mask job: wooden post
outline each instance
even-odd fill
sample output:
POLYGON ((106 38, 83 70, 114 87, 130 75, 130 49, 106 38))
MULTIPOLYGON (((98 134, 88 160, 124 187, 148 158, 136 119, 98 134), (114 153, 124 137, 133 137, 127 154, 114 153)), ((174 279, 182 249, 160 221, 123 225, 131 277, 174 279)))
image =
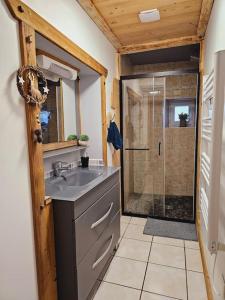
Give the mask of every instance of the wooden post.
MULTIPOLYGON (((111 108, 115 109, 114 110, 115 116, 114 120, 116 123, 118 128, 120 128, 120 107, 119 88, 119 80, 115 78, 114 78, 113 82, 112 91, 111 108)), ((113 166, 121 166, 120 155, 121 150, 113 150, 112 157, 112 162, 113 166)))
MULTIPOLYGON (((56 276, 55 263, 54 240, 53 218, 51 201, 48 205, 40 206, 44 203, 45 197, 44 173, 43 154, 42 145, 33 141, 33 133, 35 129, 40 128, 40 124, 37 123, 37 117, 41 109, 37 106, 28 104, 25 104, 27 125, 27 136, 29 152, 30 173, 31 183, 33 217, 34 227, 34 234, 36 253, 37 276, 38 284, 39 300, 57 300, 56 276)), ((19 22, 22 62, 23 65, 36 65, 35 34, 34 29, 28 25, 22 22, 19 22)))
POLYGON ((101 106, 102 124, 102 142, 103 160, 106 167, 107 165, 107 126, 106 109, 106 90, 105 81, 106 79, 104 75, 102 75, 101 78, 101 106))

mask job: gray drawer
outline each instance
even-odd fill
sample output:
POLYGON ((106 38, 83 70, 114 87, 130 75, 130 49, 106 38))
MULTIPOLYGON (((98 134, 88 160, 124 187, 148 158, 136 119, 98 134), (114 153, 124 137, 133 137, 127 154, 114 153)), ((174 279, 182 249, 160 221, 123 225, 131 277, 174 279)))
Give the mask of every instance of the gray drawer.
POLYGON ((77 219, 75 221, 75 238, 77 242, 76 247, 76 255, 77 263, 79 264, 85 256, 90 249, 94 244, 102 233, 108 227, 111 222, 113 218, 120 208, 120 188, 119 184, 114 186, 106 193, 77 219))
POLYGON ((74 219, 78 218, 82 213, 83 213, 100 198, 116 184, 120 183, 119 175, 119 171, 117 171, 117 172, 102 182, 94 188, 88 192, 86 193, 74 202, 74 219))
POLYGON ((99 276, 108 260, 113 253, 113 250, 119 239, 120 233, 120 210, 113 219, 111 223, 90 251, 83 261, 79 264, 77 268, 78 290, 78 300, 86 300, 94 285, 99 276))

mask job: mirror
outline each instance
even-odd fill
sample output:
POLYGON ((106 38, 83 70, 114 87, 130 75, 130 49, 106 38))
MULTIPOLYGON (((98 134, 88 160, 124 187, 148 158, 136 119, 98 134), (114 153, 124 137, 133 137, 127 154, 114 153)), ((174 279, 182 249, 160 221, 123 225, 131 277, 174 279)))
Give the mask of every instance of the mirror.
POLYGON ((65 79, 58 79, 58 81, 47 80, 49 92, 47 101, 43 105, 41 109, 40 115, 40 119, 43 136, 43 144, 62 142, 70 140, 77 132, 76 123, 76 107, 75 98, 76 100, 75 91, 75 82, 71 80, 65 79))
MULTIPOLYGON (((79 128, 77 128, 77 119, 78 119, 76 106, 77 96, 76 89, 78 80, 77 75, 78 70, 74 67, 43 51, 37 49, 37 64, 43 72, 47 80, 48 90, 48 97, 46 102, 41 106, 40 119, 44 145, 50 145, 50 147, 44 147, 45 151, 63 147, 77 145, 77 141, 76 137, 79 132, 79 128)), ((39 89, 42 89, 42 83, 39 81, 39 89)))

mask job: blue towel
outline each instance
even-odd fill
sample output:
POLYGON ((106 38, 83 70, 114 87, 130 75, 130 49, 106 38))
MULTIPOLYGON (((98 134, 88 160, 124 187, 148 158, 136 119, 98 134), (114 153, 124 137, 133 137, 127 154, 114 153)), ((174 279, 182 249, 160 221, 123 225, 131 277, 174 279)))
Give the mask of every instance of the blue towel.
POLYGON ((51 113, 45 110, 42 110, 40 113, 40 118, 41 124, 42 126, 46 126, 48 125, 51 113))
POLYGON ((119 131, 117 126, 115 122, 110 121, 110 125, 108 129, 108 133, 107 140, 108 143, 112 143, 112 144, 116 150, 124 148, 123 147, 123 143, 122 138, 119 131))

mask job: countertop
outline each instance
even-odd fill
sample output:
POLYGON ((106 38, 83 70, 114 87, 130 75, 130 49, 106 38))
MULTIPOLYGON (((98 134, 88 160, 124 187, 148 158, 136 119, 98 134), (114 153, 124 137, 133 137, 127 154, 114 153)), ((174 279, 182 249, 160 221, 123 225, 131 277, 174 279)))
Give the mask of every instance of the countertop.
POLYGON ((75 201, 93 189, 102 182, 106 180, 111 176, 120 170, 120 167, 96 167, 92 166, 88 168, 84 168, 78 167, 73 169, 66 172, 62 174, 72 174, 72 172, 80 172, 83 174, 88 173, 89 170, 95 170, 100 172, 101 174, 93 180, 86 184, 81 186, 67 186, 63 188, 60 186, 60 182, 64 179, 62 177, 54 178, 49 178, 45 180, 45 186, 46 196, 50 196, 53 200, 72 201, 75 201))

